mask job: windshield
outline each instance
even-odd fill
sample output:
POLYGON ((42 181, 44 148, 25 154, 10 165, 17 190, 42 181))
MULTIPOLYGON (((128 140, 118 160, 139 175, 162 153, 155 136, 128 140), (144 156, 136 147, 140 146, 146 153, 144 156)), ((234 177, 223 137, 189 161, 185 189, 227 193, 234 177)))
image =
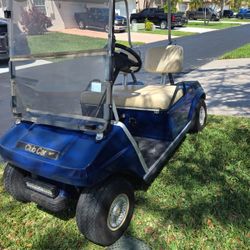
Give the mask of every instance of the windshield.
POLYGON ((10 31, 11 43, 10 59, 13 65, 12 76, 14 83, 14 93, 16 97, 16 111, 25 120, 29 120, 45 124, 67 127, 74 129, 83 129, 89 127, 95 128, 106 122, 104 118, 104 109, 107 89, 108 55, 108 46, 109 0, 104 0, 60 1, 40 0, 13 1, 13 7, 14 14, 11 23, 10 31))

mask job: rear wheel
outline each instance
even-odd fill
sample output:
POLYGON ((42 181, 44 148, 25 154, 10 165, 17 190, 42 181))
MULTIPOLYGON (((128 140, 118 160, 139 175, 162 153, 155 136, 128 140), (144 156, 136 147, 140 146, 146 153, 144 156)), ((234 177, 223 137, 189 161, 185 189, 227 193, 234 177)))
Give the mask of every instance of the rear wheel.
POLYGON ((216 16, 214 15, 211 16, 211 21, 216 21, 216 16))
POLYGON ((160 26, 161 29, 166 29, 167 27, 167 22, 165 21, 161 21, 160 26))
POLYGON ((4 170, 3 178, 4 186, 5 190, 15 199, 22 202, 26 202, 27 201, 25 197, 25 188, 24 177, 25 177, 24 173, 20 170, 16 168, 9 164, 7 164, 4 170))
POLYGON ((194 117, 192 123, 193 123, 191 128, 189 132, 196 133, 200 131, 205 127, 207 119, 207 109, 206 104, 204 100, 205 99, 201 99, 198 104, 196 109, 194 117))
POLYGON ((132 217, 134 206, 134 191, 132 185, 124 179, 118 178, 119 179, 114 179, 108 182, 99 188, 92 189, 88 192, 83 192, 80 197, 77 205, 76 214, 76 219, 79 230, 83 234, 91 241, 102 246, 108 246, 112 244, 120 238, 127 228, 132 217))
POLYGON ((132 26, 133 25, 137 24, 137 20, 136 19, 132 19, 131 22, 132 26))
POLYGON ((193 14, 190 14, 189 17, 190 20, 194 20, 195 19, 193 14))
POLYGON ((79 21, 79 23, 78 24, 80 29, 85 29, 85 25, 83 21, 79 21))

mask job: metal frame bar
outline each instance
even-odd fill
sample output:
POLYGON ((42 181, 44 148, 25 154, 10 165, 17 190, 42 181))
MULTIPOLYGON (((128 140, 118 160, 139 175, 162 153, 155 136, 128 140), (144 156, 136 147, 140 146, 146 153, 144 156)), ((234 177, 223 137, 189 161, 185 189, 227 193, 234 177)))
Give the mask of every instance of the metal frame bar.
POLYGON ((117 126, 121 127, 126 135, 133 146, 139 159, 142 166, 146 174, 147 174, 149 170, 147 164, 146 164, 144 159, 138 146, 136 142, 131 134, 127 128, 126 125, 121 122, 114 122, 114 125, 117 126))

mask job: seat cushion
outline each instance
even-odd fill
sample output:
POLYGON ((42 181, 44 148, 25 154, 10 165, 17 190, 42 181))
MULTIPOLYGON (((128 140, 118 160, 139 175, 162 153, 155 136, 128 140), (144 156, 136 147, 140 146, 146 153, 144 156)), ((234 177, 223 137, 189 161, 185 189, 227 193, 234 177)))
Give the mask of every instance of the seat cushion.
POLYGON ((166 47, 165 46, 159 47, 153 47, 146 50, 144 67, 147 72, 156 73, 165 73, 163 74, 170 73, 175 73, 180 72, 182 71, 183 63, 183 48, 180 46, 174 45, 170 45, 166 47))
MULTIPOLYGON (((113 89, 113 95, 115 102, 116 106, 122 108, 122 107, 129 108, 145 109, 160 110, 166 110, 169 106, 176 90, 176 86, 172 85, 141 85, 119 86, 115 85, 113 89)), ((174 103, 178 101, 183 95, 183 90, 179 89, 173 102, 174 103)))

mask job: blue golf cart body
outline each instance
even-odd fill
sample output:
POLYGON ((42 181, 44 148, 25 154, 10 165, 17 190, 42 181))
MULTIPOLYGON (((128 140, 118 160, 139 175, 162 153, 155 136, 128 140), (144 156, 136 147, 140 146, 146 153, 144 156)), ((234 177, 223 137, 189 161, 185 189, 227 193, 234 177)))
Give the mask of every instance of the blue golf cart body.
MULTIPOLYGON (((12 19, 10 14, 20 2, 16 0, 10 0, 12 6, 6 13, 9 18, 10 64, 13 115, 16 119, 15 125, 0 139, 0 153, 6 164, 4 179, 5 188, 16 199, 22 201, 32 201, 45 208, 54 212, 58 212, 68 207, 72 200, 78 200, 77 211, 77 223, 80 230, 89 240, 101 245, 109 245, 119 238, 126 229, 131 219, 133 210, 133 195, 131 190, 146 189, 156 177, 189 131, 199 131, 204 127, 206 118, 205 93, 198 81, 173 83, 172 74, 181 70, 173 71, 170 65, 161 70, 162 83, 143 84, 135 78, 136 72, 139 76, 142 63, 140 55, 132 49, 115 42, 114 29, 115 2, 111 0, 84 0, 85 5, 109 5, 109 33, 106 39, 98 40, 99 46, 78 51, 47 51, 40 53, 32 51, 31 40, 34 31, 18 25, 22 17, 17 15, 12 19), (93 196, 107 218, 103 222, 105 233, 100 227, 100 222, 96 222, 99 233, 93 233, 87 222, 90 217, 95 221, 101 214, 88 214, 94 204, 93 196), (105 196, 109 202, 108 208, 102 208, 105 196), (133 82, 127 82, 127 77, 131 74, 133 82), (36 64, 32 67, 25 67, 31 62, 36 64), (164 77, 169 74, 170 84, 164 77), (168 105, 163 99, 168 96, 168 105)), ((180 54, 177 58, 179 66, 182 62, 183 50, 179 46, 170 45, 171 50, 180 54)), ((52 29, 45 33, 35 34, 36 38, 45 34, 48 38, 54 34, 52 29)), ((157 69, 151 70, 150 65, 148 72, 158 73, 157 69)), ((128 12, 126 0, 124 4, 128 12)), ((163 52, 166 48, 160 48, 163 52)))

